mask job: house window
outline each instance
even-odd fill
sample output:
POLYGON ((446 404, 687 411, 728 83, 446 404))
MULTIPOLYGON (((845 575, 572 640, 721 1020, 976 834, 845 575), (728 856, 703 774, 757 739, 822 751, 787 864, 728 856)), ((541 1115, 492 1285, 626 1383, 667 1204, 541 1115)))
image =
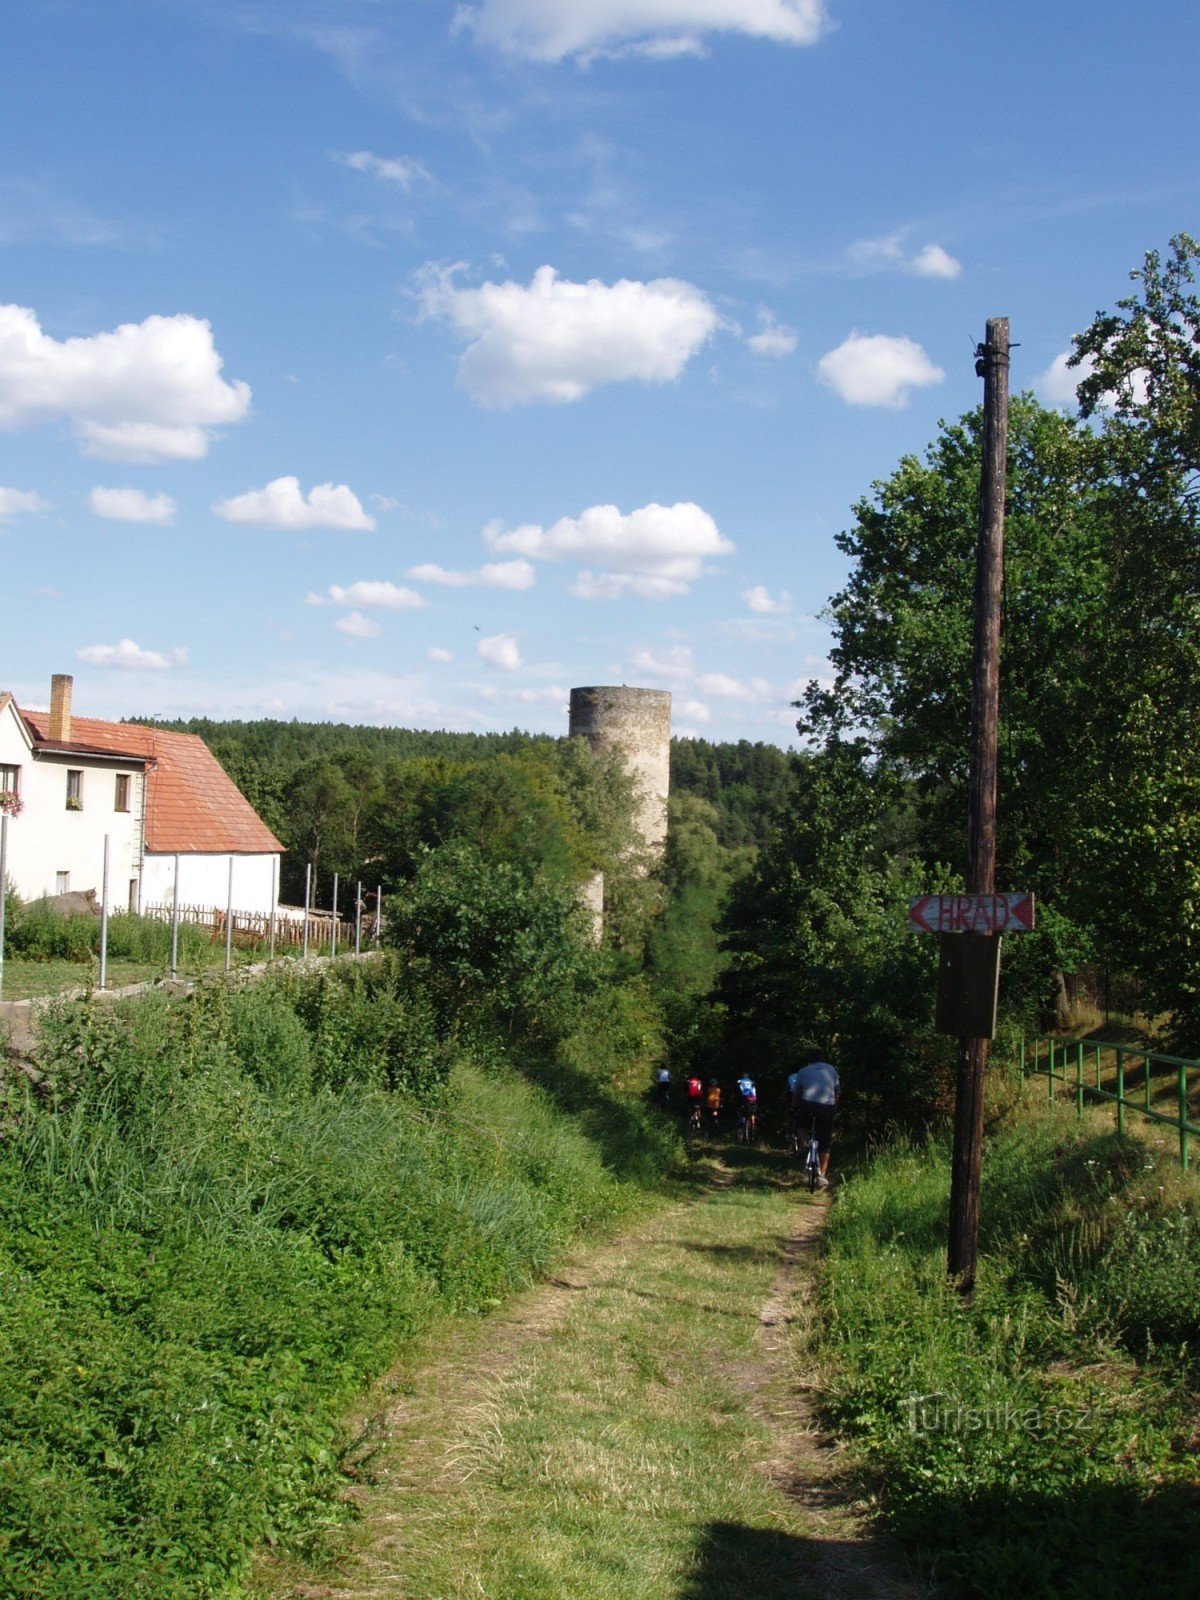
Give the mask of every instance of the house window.
POLYGON ((20 791, 20 767, 15 765, 0 764, 0 793, 18 795, 20 791))
POLYGON ((66 796, 66 810, 79 811, 83 809, 82 785, 83 775, 82 771, 77 769, 68 769, 67 773, 66 796))
POLYGON ((128 812, 130 808, 129 804, 130 786, 130 777, 126 774, 117 774, 115 780, 115 800, 114 809, 118 812, 128 812))
POLYGON ((60 871, 56 873, 56 894, 64 894, 69 892, 69 871, 60 871))

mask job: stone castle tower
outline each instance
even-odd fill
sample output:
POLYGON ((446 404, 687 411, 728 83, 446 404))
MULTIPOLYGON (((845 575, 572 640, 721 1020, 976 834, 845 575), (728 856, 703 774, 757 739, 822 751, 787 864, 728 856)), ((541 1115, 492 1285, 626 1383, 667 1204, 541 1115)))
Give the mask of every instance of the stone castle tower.
MULTIPOLYGON (((569 736, 585 738, 596 752, 618 750, 638 788, 636 822, 641 844, 653 861, 661 861, 667 836, 667 800, 669 784, 671 694, 665 691, 623 686, 577 687, 570 692, 569 736)), ((598 931, 603 912, 603 873, 584 886, 583 899, 596 918, 598 931)))

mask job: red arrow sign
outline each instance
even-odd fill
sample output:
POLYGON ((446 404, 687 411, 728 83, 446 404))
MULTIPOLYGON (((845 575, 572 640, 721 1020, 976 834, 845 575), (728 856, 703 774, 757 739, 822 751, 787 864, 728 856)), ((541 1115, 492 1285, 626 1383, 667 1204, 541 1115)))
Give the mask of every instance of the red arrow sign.
POLYGON ((934 933, 949 932, 1011 933, 1033 930, 1035 920, 1034 897, 1030 892, 986 895, 931 895, 910 900, 906 931, 934 933))

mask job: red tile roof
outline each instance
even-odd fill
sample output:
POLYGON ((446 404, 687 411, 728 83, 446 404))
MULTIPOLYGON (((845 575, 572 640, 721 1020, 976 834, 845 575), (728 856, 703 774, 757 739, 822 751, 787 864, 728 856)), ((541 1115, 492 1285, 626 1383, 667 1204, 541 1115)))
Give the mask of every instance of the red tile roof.
POLYGON ((148 763, 145 847, 153 853, 279 853, 283 848, 219 764, 200 737, 132 723, 114 723, 72 716, 70 743, 62 744, 49 740, 49 712, 21 712, 37 746, 85 755, 102 754, 148 763))

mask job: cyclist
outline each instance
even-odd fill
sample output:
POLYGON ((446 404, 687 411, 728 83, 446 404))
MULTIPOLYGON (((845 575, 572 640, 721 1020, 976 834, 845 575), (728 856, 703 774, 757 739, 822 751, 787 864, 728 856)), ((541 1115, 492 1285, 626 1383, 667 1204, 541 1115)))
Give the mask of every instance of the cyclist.
POLYGON ((813 1131, 817 1139, 820 1164, 817 1187, 828 1188, 828 1165, 835 1110, 841 1098, 841 1087, 837 1072, 820 1050, 809 1051, 806 1065, 796 1074, 792 1098, 793 1115, 796 1127, 801 1131, 806 1142, 813 1131))
POLYGON ((738 1118, 739 1134, 744 1127, 746 1142, 753 1142, 756 1129, 757 1093, 755 1081, 748 1075, 744 1074, 737 1079, 736 1085, 738 1100, 738 1118))
POLYGON ((657 1099, 662 1110, 668 1110, 670 1106, 670 1095, 671 1079, 669 1070, 665 1067, 660 1067, 655 1074, 655 1086, 657 1099))
POLYGON ((710 1078, 704 1098, 709 1135, 715 1134, 718 1130, 720 1115, 722 1107, 722 1093, 717 1078, 710 1078))
POLYGON ((693 1071, 689 1076, 686 1083, 686 1093, 689 1112, 689 1125, 697 1130, 701 1127, 704 1092, 703 1081, 697 1073, 693 1071))

